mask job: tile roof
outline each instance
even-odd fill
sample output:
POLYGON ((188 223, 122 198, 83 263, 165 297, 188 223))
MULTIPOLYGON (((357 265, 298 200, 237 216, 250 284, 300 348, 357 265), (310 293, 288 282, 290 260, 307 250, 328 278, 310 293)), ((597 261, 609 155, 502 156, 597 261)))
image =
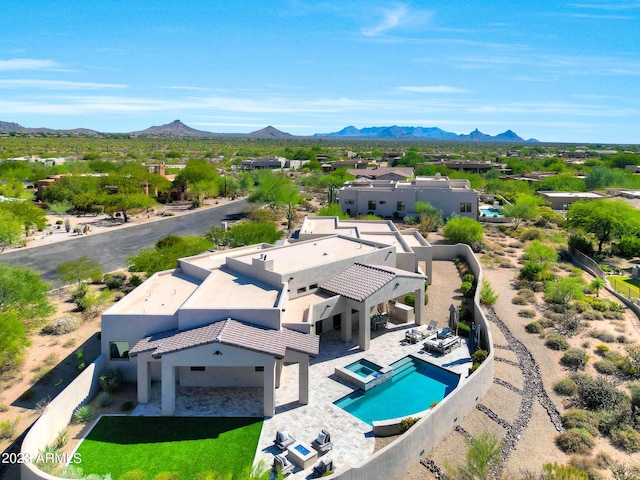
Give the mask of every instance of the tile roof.
POLYGON ((356 263, 320 285, 320 288, 328 292, 361 302, 390 282, 397 278, 410 278, 425 279, 427 278, 419 274, 391 267, 380 265, 368 265, 356 263))
POLYGON ((262 327, 230 319, 226 319, 204 326, 186 330, 171 330, 154 334, 141 339, 131 349, 129 354, 132 358, 141 353, 151 351, 153 357, 157 358, 163 355, 211 343, 219 343, 272 355, 277 358, 284 358, 287 348, 308 354, 313 357, 317 356, 319 347, 319 336, 303 333, 285 328, 277 330, 262 327))

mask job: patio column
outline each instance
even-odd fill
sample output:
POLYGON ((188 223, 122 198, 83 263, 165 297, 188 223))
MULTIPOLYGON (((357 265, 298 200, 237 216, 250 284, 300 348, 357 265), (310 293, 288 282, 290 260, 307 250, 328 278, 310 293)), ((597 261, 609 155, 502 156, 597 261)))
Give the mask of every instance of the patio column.
POLYGON ((299 403, 305 405, 309 403, 309 358, 307 355, 303 355, 303 357, 299 362, 299 403))
POLYGON ((360 308, 358 309, 359 321, 359 345, 360 349, 365 351, 370 348, 370 338, 371 320, 370 315, 371 307, 366 299, 364 302, 360 303, 360 308))
POLYGON ((275 378, 276 362, 274 357, 272 364, 264 366, 263 386, 264 398, 263 402, 264 416, 267 417, 272 417, 275 413, 275 378))
POLYGON ((166 364, 163 360, 162 364, 161 389, 162 393, 161 406, 161 411, 162 415, 169 416, 173 415, 175 411, 176 383, 175 367, 170 364, 166 364))
POLYGON ((341 330, 341 340, 344 342, 350 342, 352 335, 352 320, 351 307, 347 306, 345 311, 340 314, 341 330))
POLYGON ((414 313, 415 311, 415 325, 421 325, 425 324, 425 293, 424 288, 420 288, 414 292, 415 300, 414 313))
POLYGON ((137 358, 137 391, 138 403, 148 403, 150 395, 151 379, 150 368, 151 366, 145 355, 139 355, 137 358))
POLYGON ((276 362, 276 373, 275 384, 275 388, 279 388, 280 387, 281 377, 283 366, 283 360, 279 358, 276 362))

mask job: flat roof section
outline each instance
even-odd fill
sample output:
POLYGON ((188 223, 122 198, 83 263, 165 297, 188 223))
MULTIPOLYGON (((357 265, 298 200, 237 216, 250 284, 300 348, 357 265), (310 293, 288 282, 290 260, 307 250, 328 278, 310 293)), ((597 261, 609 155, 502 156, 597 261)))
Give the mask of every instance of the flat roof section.
MULTIPOLYGON (((273 271, 281 275, 289 274, 325 265, 334 262, 349 259, 366 253, 375 251, 379 249, 379 245, 371 245, 360 240, 336 236, 329 236, 321 238, 296 243, 263 251, 267 256, 269 260, 273 260, 273 271)), ((251 265, 255 254, 236 257, 238 261, 251 265)))
POLYGON ((177 269, 172 271, 160 272, 142 284, 110 308, 103 314, 152 315, 173 315, 197 289, 202 282, 198 279, 187 275, 177 269))
POLYGON ((319 290, 315 292, 288 300, 286 307, 283 323, 303 323, 304 313, 310 306, 323 301, 336 295, 330 294, 319 290))
POLYGON ((596 193, 590 192, 548 192, 540 191, 539 194, 543 196, 547 196, 551 198, 585 198, 594 199, 605 198, 601 195, 596 193))
POLYGON ((221 268, 213 271, 203 282, 201 286, 184 305, 183 308, 194 309, 216 309, 245 308, 257 309, 275 307, 280 290, 259 281, 251 277, 226 268, 221 268))
POLYGON ((265 244, 257 244, 244 247, 239 247, 234 249, 224 250, 218 250, 214 252, 207 252, 194 256, 185 258, 179 260, 205 269, 212 270, 221 267, 226 263, 226 259, 231 256, 236 256, 244 254, 252 254, 263 250, 266 248, 265 244))

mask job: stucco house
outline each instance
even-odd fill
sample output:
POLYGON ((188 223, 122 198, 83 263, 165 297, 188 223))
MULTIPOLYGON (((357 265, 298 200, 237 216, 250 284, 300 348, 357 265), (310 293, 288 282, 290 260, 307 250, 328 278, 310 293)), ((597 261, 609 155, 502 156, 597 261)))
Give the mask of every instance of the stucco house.
POLYGON ((424 285, 431 273, 431 246, 415 231, 398 231, 391 221, 369 222, 341 221, 333 217, 306 218, 296 239, 277 246, 263 244, 206 253, 179 260, 176 269, 155 274, 102 315, 101 349, 107 357, 107 368, 119 368, 127 380, 137 381, 139 403, 149 402, 151 381, 161 381, 161 414, 170 416, 175 410, 176 386, 239 387, 259 387, 264 389, 264 416, 274 416, 276 392, 284 364, 298 363, 298 402, 305 405, 309 398, 309 360, 319 354, 321 333, 339 328, 342 341, 351 342, 352 332, 356 332, 360 349, 369 350, 372 312, 405 315, 408 308, 399 308, 406 294, 415 295, 415 322, 420 325, 424 320, 424 285))
POLYGON ((469 180, 464 179, 460 180, 450 179, 445 176, 436 175, 431 177, 419 176, 409 181, 375 180, 359 179, 347 183, 338 191, 339 203, 342 211, 352 216, 359 214, 372 214, 388 218, 401 218, 407 215, 415 213, 416 202, 425 202, 442 211, 445 218, 455 215, 470 217, 474 219, 478 219, 478 192, 471 188, 469 180))

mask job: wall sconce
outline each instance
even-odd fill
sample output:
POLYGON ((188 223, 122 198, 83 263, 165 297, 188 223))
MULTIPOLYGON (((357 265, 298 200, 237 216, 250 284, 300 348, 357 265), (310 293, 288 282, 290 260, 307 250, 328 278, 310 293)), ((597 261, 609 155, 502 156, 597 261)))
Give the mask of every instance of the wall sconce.
POLYGON ((221 356, 222 354, 222 352, 218 350, 216 350, 213 355, 216 356, 221 356))

